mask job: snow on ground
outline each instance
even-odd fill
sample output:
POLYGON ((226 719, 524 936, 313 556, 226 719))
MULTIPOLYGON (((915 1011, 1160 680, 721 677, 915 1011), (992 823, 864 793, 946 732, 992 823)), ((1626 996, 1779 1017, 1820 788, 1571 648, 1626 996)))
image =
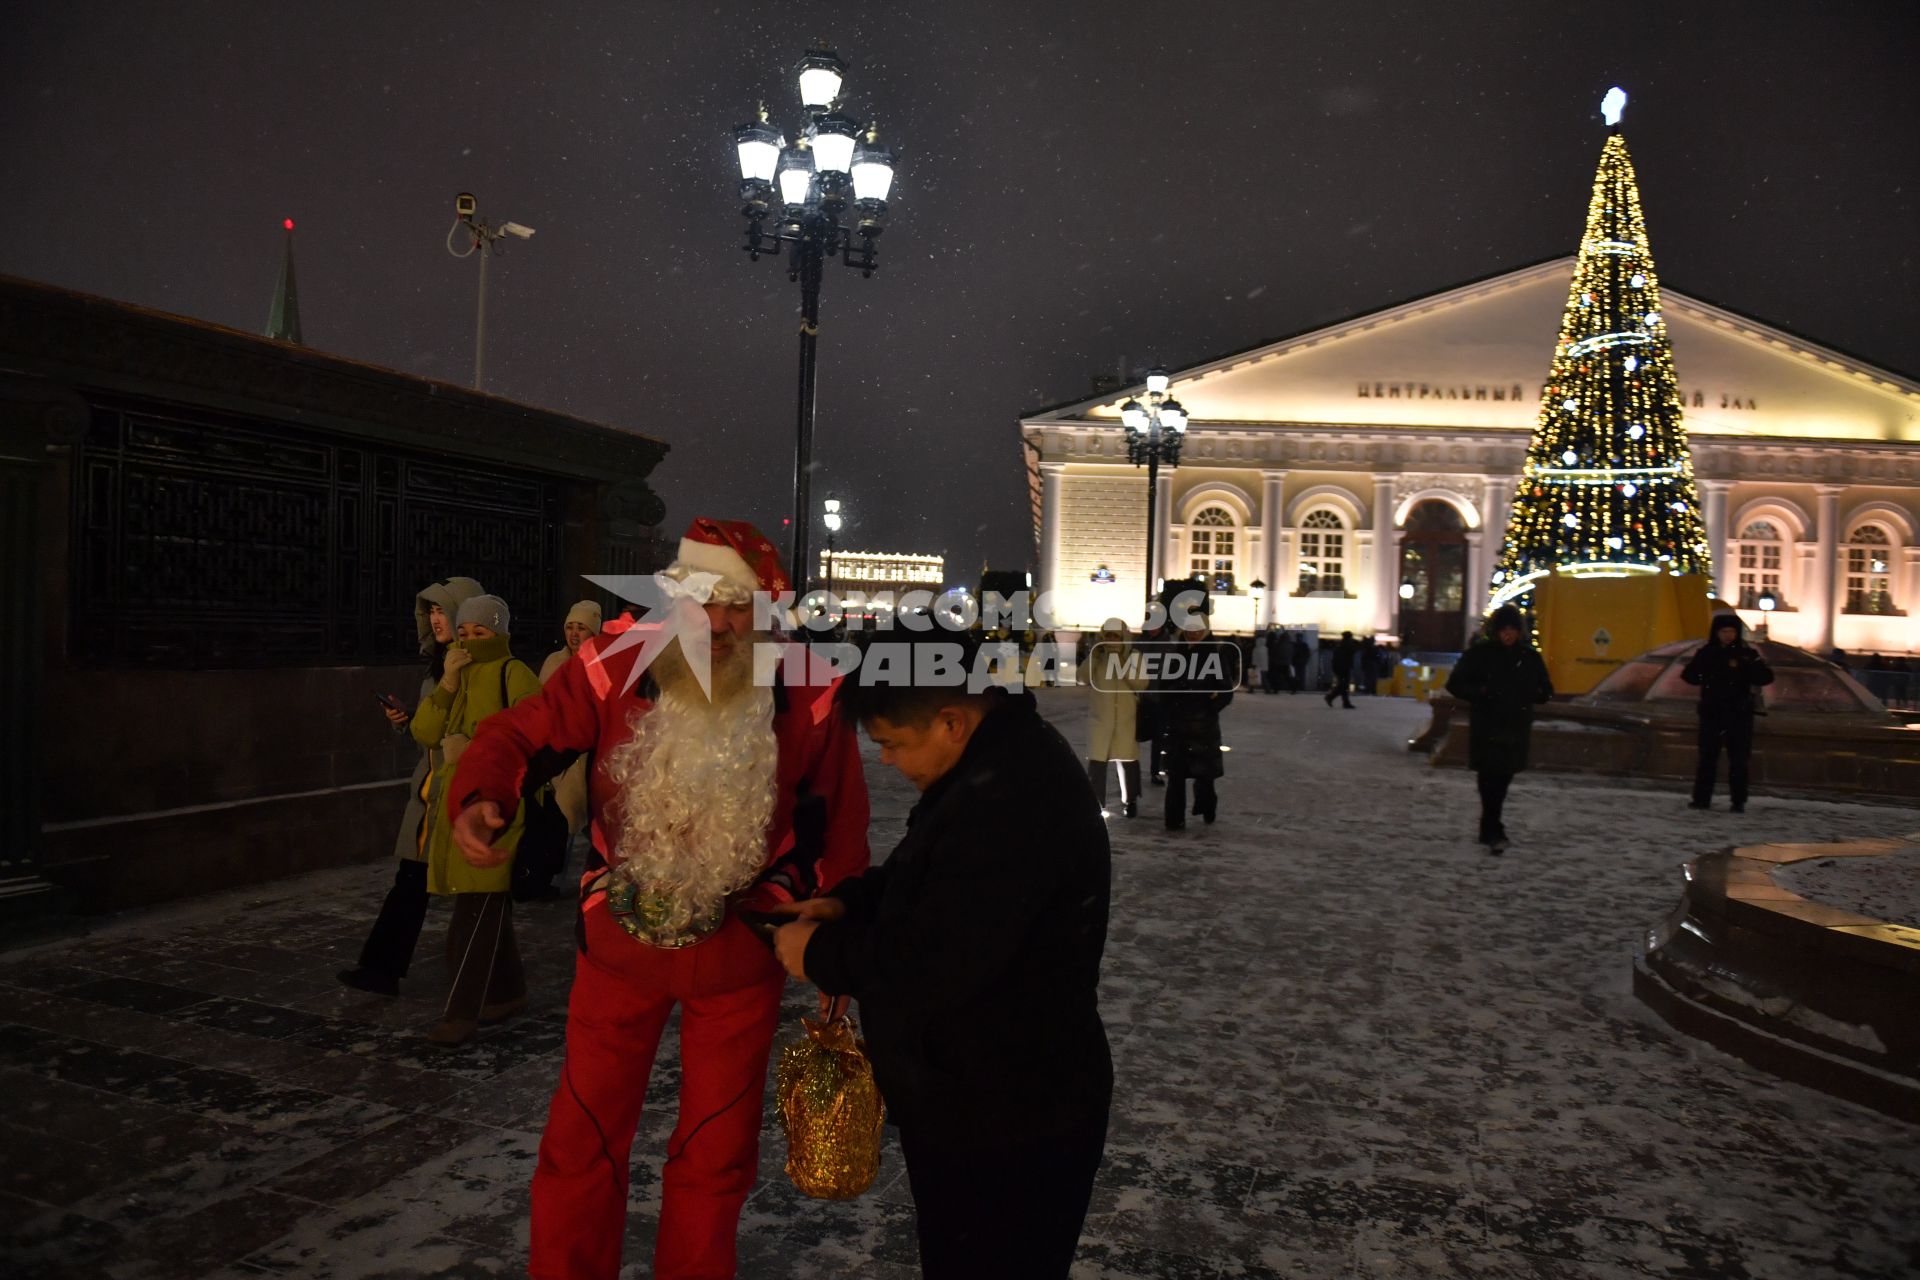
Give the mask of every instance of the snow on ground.
MULTIPOLYGON (((1228 765, 1218 825, 1163 831, 1152 787, 1139 820, 1113 820, 1116 892, 1102 995, 1119 1077, 1116 1114, 1075 1277, 1835 1277, 1909 1275, 1920 1262, 1920 1223, 1911 1211, 1920 1133, 1787 1083, 1675 1035, 1630 997, 1630 963, 1639 935, 1677 902, 1682 860, 1735 842, 1835 840, 1915 830, 1914 810, 1759 795, 1744 815, 1690 812, 1679 790, 1568 776, 1523 775, 1509 801, 1513 851, 1494 859, 1473 846, 1473 778, 1404 752, 1426 711, 1411 701, 1360 699, 1350 713, 1308 697, 1242 695, 1227 714, 1228 765)), ((6 1129, 4 1274, 139 1278, 510 1276, 524 1269, 526 1182, 562 1044, 571 908, 538 904, 520 913, 535 1013, 449 1056, 419 1041, 440 1007, 445 911, 433 914, 408 991, 395 1003, 338 989, 330 974, 352 959, 391 872, 379 862, 98 924, 90 936, 0 958, 0 1113, 6 1129)), ((742 1220, 742 1276, 902 1278, 915 1274, 910 1196, 891 1142, 876 1191, 846 1205, 804 1201, 784 1181, 782 1141, 769 1116, 760 1181, 742 1220)), ((636 1151, 625 1277, 645 1276, 677 1066, 665 1046, 636 1151)), ((870 758, 877 855, 896 837, 913 793, 870 758)), ((1049 690, 1044 709, 1077 742, 1084 722, 1077 694, 1049 690)), ((789 1026, 811 1002, 791 989, 789 1026)))

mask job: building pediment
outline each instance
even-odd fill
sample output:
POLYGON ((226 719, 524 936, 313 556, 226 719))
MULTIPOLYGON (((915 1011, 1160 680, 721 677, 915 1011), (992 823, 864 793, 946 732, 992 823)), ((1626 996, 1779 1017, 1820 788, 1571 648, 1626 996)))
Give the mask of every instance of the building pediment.
MULTIPOLYGON (((1290 423, 1532 431, 1576 260, 1569 255, 1175 372, 1172 389, 1196 427, 1290 423)), ((1664 318, 1671 337, 1687 428, 1697 435, 1920 442, 1920 384, 1664 287, 1664 318)), ((1119 407, 1138 387, 1028 417, 1028 427, 1117 420, 1119 407)))

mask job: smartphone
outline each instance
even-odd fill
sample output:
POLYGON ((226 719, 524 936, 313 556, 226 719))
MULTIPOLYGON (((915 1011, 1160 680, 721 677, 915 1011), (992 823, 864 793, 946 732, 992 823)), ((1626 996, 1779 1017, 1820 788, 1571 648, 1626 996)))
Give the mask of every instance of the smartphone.
POLYGON ((374 693, 376 700, 388 709, 405 714, 408 710, 395 696, 385 693, 374 693))

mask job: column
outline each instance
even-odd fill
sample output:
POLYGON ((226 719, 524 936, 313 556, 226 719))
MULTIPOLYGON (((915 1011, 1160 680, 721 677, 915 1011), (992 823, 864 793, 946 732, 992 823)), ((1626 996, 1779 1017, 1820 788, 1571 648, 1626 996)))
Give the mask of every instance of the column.
MULTIPOLYGON (((1058 595, 1064 584, 1060 581, 1061 511, 1061 493, 1064 480, 1065 464, 1060 462, 1043 462, 1039 464, 1042 487, 1042 546, 1037 580, 1041 590, 1058 595)), ((1056 602, 1056 609, 1064 601, 1056 602)))
POLYGON ((1470 625, 1486 614, 1492 567, 1488 532, 1483 528, 1469 531, 1466 536, 1469 550, 1468 559, 1468 579, 1466 597, 1466 610, 1470 625))
POLYGON ((1817 502, 1816 543, 1815 558, 1809 578, 1810 594, 1801 607, 1812 615, 1807 631, 1810 649, 1823 656, 1833 647, 1836 606, 1836 577, 1838 542, 1838 501, 1844 486, 1819 484, 1816 488, 1817 502))
POLYGON ((1389 633, 1393 630, 1395 606, 1397 599, 1397 548, 1395 544, 1393 511, 1395 478, 1392 474, 1375 474, 1374 479, 1373 512, 1374 597, 1372 612, 1374 632, 1389 633))
POLYGON ((1717 597, 1722 601, 1733 602, 1738 600, 1737 575, 1728 561, 1726 524, 1727 494, 1731 486, 1729 481, 1708 479, 1696 481, 1703 495, 1703 519, 1708 537, 1712 567, 1710 579, 1717 597))
POLYGON ((1263 475, 1262 510, 1263 560, 1261 576, 1268 582, 1268 589, 1263 593, 1262 616, 1255 619, 1255 627, 1264 627, 1274 621, 1278 614, 1276 599, 1283 591, 1281 548, 1284 513, 1283 494, 1286 472, 1282 470, 1264 470, 1263 475))
POLYGON ((1509 514, 1507 506, 1514 492, 1515 480, 1512 476, 1488 475, 1482 477, 1482 499, 1481 504, 1482 528, 1485 535, 1484 568, 1478 588, 1480 604, 1475 617, 1483 615, 1492 590, 1490 579, 1504 547, 1509 514))
POLYGON ((1178 539, 1172 529, 1178 516, 1173 507, 1173 491, 1170 470, 1164 463, 1158 481, 1156 536, 1160 544, 1157 550, 1155 575, 1160 579, 1185 576, 1184 564, 1176 569, 1175 561, 1178 539))

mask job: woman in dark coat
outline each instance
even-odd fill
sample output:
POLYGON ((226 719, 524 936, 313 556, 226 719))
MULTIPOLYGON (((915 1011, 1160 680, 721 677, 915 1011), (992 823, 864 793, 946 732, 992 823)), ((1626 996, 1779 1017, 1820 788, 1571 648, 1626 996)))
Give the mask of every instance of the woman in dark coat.
POLYGON ((1727 613, 1714 617, 1709 642, 1693 654, 1681 677, 1685 682, 1700 687, 1698 761, 1690 809, 1710 809, 1720 750, 1724 744, 1728 760, 1728 781, 1732 812, 1743 813, 1748 793, 1748 764, 1751 750, 1755 709, 1754 690, 1774 682, 1774 674, 1756 650, 1742 642, 1743 626, 1737 614, 1727 613))
POLYGON ((1219 713, 1231 703, 1239 678, 1236 647, 1230 643, 1211 641, 1204 624, 1196 628, 1178 631, 1179 649, 1201 668, 1197 675, 1191 665, 1184 673, 1161 677, 1154 685, 1153 699, 1157 709, 1167 786, 1164 811, 1166 829, 1179 830, 1185 827, 1187 778, 1193 778, 1193 812, 1211 825, 1217 817, 1218 800, 1214 782, 1224 774, 1219 713), (1204 664, 1209 654, 1216 659, 1210 667, 1204 664))
POLYGON ((1513 776, 1527 767, 1534 705, 1548 701, 1554 695, 1549 675, 1540 654, 1525 640, 1520 612, 1510 605, 1495 610, 1488 623, 1488 636, 1465 652, 1447 680, 1446 691, 1470 706, 1469 763, 1478 776, 1481 810, 1478 842, 1495 855, 1505 852, 1510 843, 1503 824, 1503 805, 1513 776))

